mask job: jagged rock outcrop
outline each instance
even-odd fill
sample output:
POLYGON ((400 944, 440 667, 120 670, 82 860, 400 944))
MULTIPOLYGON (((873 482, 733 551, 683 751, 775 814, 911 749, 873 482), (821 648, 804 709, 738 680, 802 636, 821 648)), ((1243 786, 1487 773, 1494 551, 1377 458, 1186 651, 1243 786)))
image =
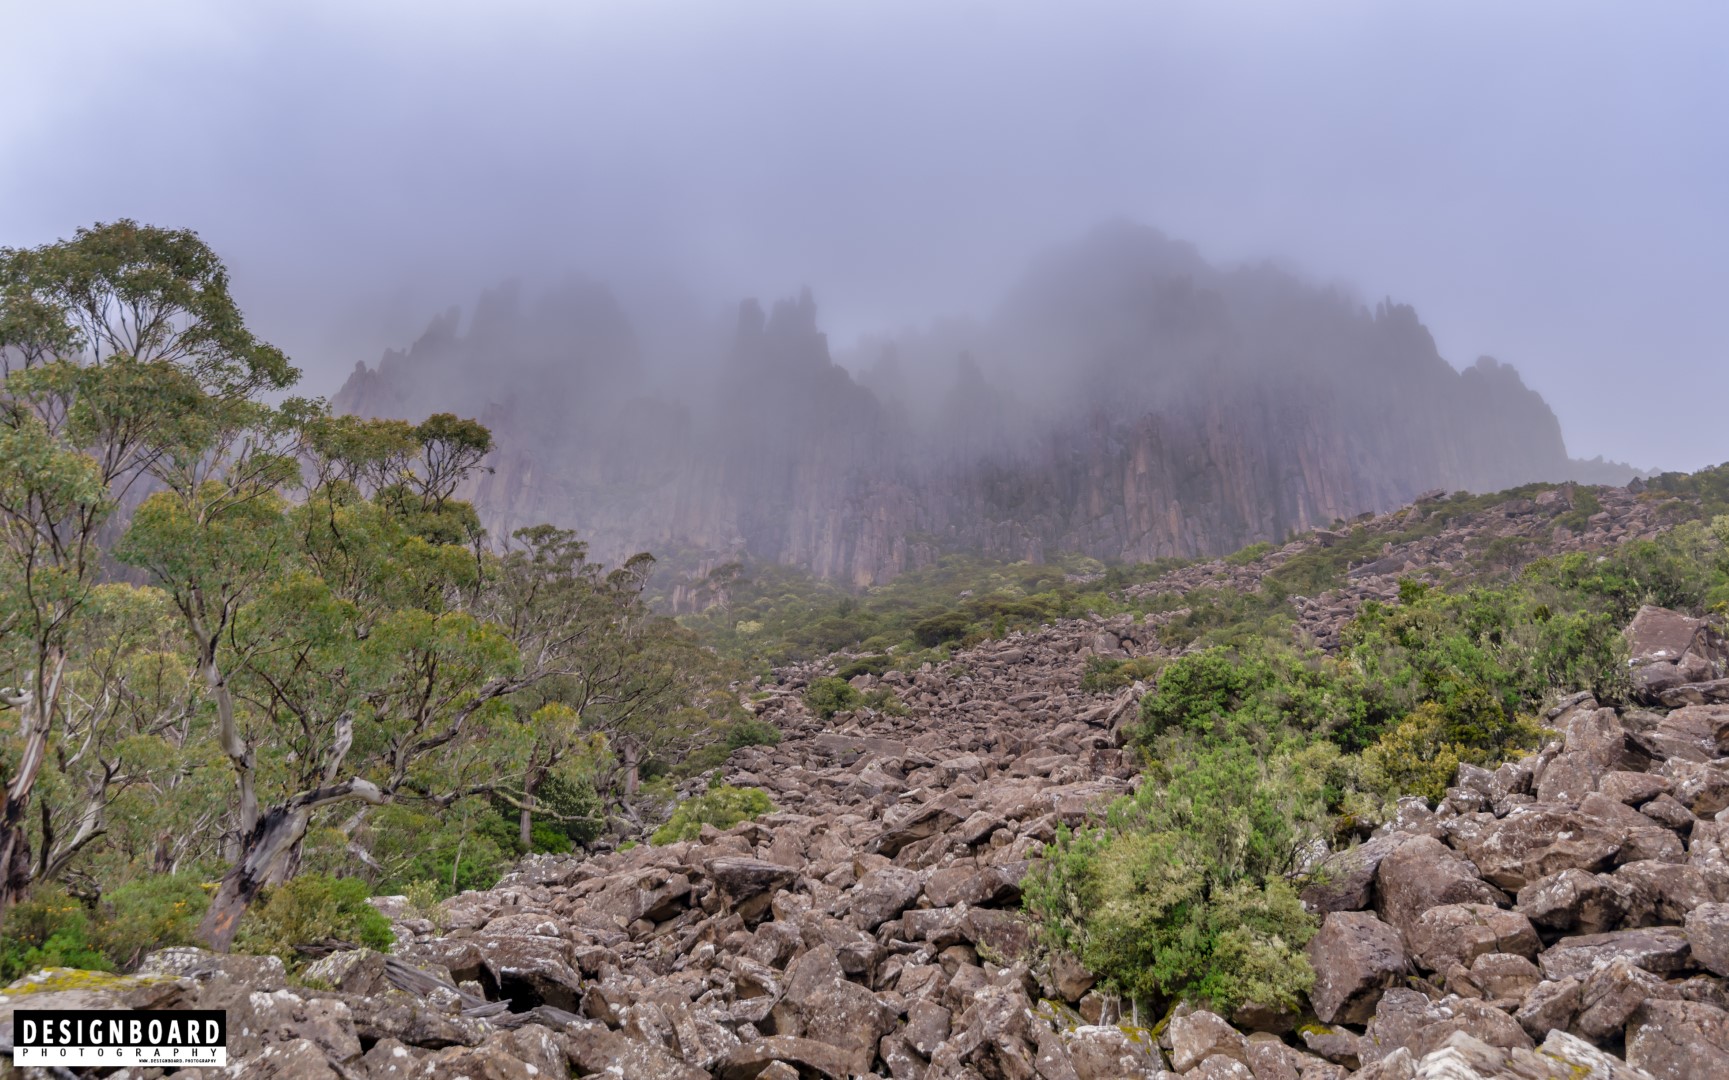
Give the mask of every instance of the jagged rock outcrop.
POLYGON ((468 492, 495 533, 545 521, 579 529, 603 559, 643 550, 720 558, 741 555, 803 567, 820 577, 866 586, 961 549, 1018 561, 1064 550, 1129 562, 1221 553, 1404 504, 1428 489, 1495 491, 1533 480, 1625 482, 1632 470, 1570 462, 1554 414, 1511 368, 1486 358, 1460 373, 1444 361, 1410 307, 1383 303, 1372 312, 1268 268, 1221 272, 1153 231, 1115 225, 1043 260, 991 323, 952 343, 968 351, 921 357, 916 386, 897 362, 859 382, 833 361, 809 293, 764 310, 753 301, 742 304, 730 346, 686 346, 724 357, 718 364, 644 360, 626 315, 601 286, 577 282, 530 306, 510 289, 485 295, 465 331, 454 314, 439 317, 412 348, 355 370, 333 405, 355 414, 415 418, 436 410, 478 415, 500 438, 488 473, 468 492))

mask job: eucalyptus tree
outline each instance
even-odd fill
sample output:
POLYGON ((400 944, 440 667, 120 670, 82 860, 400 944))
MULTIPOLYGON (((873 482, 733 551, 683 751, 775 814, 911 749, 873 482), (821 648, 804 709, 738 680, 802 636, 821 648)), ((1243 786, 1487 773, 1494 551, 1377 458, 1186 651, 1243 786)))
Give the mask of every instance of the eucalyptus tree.
POLYGON ((68 643, 99 579, 101 533, 111 513, 145 476, 171 474, 193 458, 217 459, 216 418, 263 392, 288 387, 297 375, 281 352, 253 337, 231 297, 223 264, 195 234, 119 222, 79 230, 72 239, 31 249, 0 249, 0 529, 5 533, 0 578, 0 629, 12 643, 0 704, 19 713, 19 750, 5 777, 4 807, 0 809, 0 914, 17 898, 34 871, 26 822, 30 801, 62 716, 62 696, 68 684, 68 643))

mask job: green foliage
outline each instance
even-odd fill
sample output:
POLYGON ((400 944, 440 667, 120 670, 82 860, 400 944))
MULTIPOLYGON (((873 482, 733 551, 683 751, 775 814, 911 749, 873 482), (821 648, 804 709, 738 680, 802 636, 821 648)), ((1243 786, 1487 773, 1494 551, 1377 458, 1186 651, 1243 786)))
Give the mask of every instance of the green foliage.
POLYGON ((148 953, 157 949, 196 944, 196 928, 210 902, 197 874, 147 875, 121 885, 104 895, 98 906, 97 939, 103 952, 118 970, 130 970, 148 953))
POLYGON ((723 785, 680 803, 669 820, 651 835, 650 842, 656 846, 697 839, 704 824, 724 830, 746 820, 751 820, 774 809, 767 793, 758 788, 723 785))
POLYGON ((1573 531, 1582 533, 1587 529, 1589 518, 1602 510, 1601 503, 1594 491, 1588 488, 1576 488, 1572 500, 1572 509, 1556 518, 1556 523, 1573 531))
POLYGON ((1318 654, 1303 655, 1288 647, 1257 641, 1238 649, 1219 647, 1177 658, 1162 669, 1155 688, 1142 701, 1141 722, 1131 731, 1131 739, 1145 751, 1152 752, 1161 736, 1173 731, 1200 738, 1243 738, 1260 745, 1282 740, 1288 732, 1331 739, 1345 749, 1357 749, 1390 717, 1389 706, 1375 688, 1364 683, 1353 666, 1318 654))
POLYGON ((807 706, 815 715, 825 720, 832 718, 837 713, 855 708, 863 704, 863 697, 858 690, 839 677, 820 677, 812 680, 805 692, 804 699, 807 706))
POLYGON ((916 668, 923 659, 944 659, 949 647, 1032 628, 1056 619, 1148 611, 1148 601, 1129 600, 1120 593, 1128 586, 1154 579, 1184 564, 1181 560, 1111 567, 1082 556, 1062 555, 1045 564, 1007 563, 955 553, 941 557, 934 565, 902 573, 889 583, 854 594, 795 569, 770 564, 730 565, 714 573, 723 580, 728 603, 680 619, 723 654, 756 663, 807 659, 844 649, 863 649, 870 654, 843 667, 842 678, 916 668))
POLYGON ((1435 702, 1425 702, 1408 716, 1384 731, 1375 743, 1363 751, 1366 782, 1387 796, 1416 795, 1438 801, 1452 782, 1461 762, 1492 766, 1521 751, 1539 747, 1544 733, 1533 719, 1517 716, 1509 723, 1498 710, 1485 710, 1478 723, 1462 723, 1435 702))
POLYGON ((1324 759, 1284 753, 1268 761, 1239 740, 1185 753, 1145 779, 1136 795, 1112 806, 1104 827, 1076 835, 1064 830, 1024 886, 1026 905, 1040 920, 1047 943, 1073 951, 1112 988, 1139 1001, 1162 1003, 1181 998, 1206 1002, 1227 1014, 1246 1002, 1293 1009, 1314 978, 1302 949, 1316 928, 1287 879, 1305 847, 1325 833, 1324 759))
POLYGON ((863 674, 878 676, 897 667, 895 659, 887 655, 873 655, 854 660, 837 669, 836 676, 846 681, 863 674))
POLYGON ((366 901, 370 893, 366 883, 356 878, 335 878, 307 872, 269 891, 265 899, 248 913, 235 944, 240 952, 277 955, 292 967, 300 961, 297 946, 335 942, 387 951, 395 940, 388 920, 366 901))
POLYGON ((195 874, 148 876, 123 884, 93 902, 76 899, 59 887, 39 888, 9 912, 4 936, 0 938, 0 981, 10 981, 36 968, 58 966, 107 971, 131 970, 149 951, 193 943, 196 927, 209 901, 195 874))
POLYGON ((972 628, 974 620, 965 612, 959 610, 946 612, 921 620, 912 627, 913 638, 920 646, 929 647, 960 640, 966 636, 972 628))
MULTIPOLYGON (((518 821, 483 799, 469 799, 441 814, 428 814, 408 805, 383 806, 373 813, 370 841, 373 859, 384 869, 375 876, 380 893, 398 893, 415 882, 432 881, 447 895, 491 887, 520 855, 518 821)), ((342 872, 349 864, 345 849, 328 863, 307 863, 325 872, 342 872)))
POLYGON ((1274 546, 1268 542, 1259 542, 1245 547, 1226 557, 1224 561, 1229 565, 1236 566, 1245 566, 1258 560, 1274 550, 1274 546))
POLYGON ((1151 681, 1163 667, 1163 661, 1157 658, 1113 658, 1094 655, 1087 658, 1080 685, 1083 690, 1090 693, 1108 692, 1127 687, 1138 681, 1151 681))
MULTIPOLYGON (((566 852, 591 841, 601 833, 605 803, 587 776, 556 770, 545 777, 535 791, 534 851, 566 852)), ((514 816, 506 813, 507 821, 514 816)))
POLYGON ((733 724, 728 730, 724 744, 729 751, 751 746, 771 746, 778 745, 783 737, 779 728, 768 722, 754 716, 749 716, 733 724))
POLYGON ((862 693, 861 704, 866 708, 892 716, 906 716, 907 712, 903 703, 890 687, 878 687, 862 693))
POLYGON ((113 971, 116 967, 92 942, 89 916, 84 906, 61 890, 46 889, 15 905, 7 915, 4 938, 0 938, 0 980, 10 982, 33 970, 44 967, 69 967, 90 970, 113 971))

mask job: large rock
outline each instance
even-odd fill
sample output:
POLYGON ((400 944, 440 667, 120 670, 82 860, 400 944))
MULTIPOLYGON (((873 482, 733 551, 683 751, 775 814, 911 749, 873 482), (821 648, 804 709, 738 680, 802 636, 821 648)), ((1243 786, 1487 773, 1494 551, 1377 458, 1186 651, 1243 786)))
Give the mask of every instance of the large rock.
POLYGON ((1627 1023, 1643 1003, 1660 998, 1680 998, 1680 992, 1660 978, 1638 967, 1628 957, 1615 958, 1593 970, 1582 980, 1579 1009, 1574 1021, 1575 1030, 1586 1037, 1601 1042, 1619 1039, 1627 1023))
POLYGON ((1164 1064, 1158 1048, 1151 1039, 1142 1035, 1134 1036, 1118 1026, 1082 1026, 1064 1032, 1061 1037, 1077 1080, 1130 1080, 1134 1078, 1151 1078, 1160 1073, 1164 1064))
POLYGON ((1633 738, 1642 749, 1652 757, 1661 761, 1703 763, 1718 757, 1722 749, 1720 740, 1729 718, 1729 705, 1691 704, 1673 710, 1660 716, 1652 726, 1635 734, 1633 738))
POLYGON ((1464 1032, 1490 1045, 1510 1049, 1534 1049, 1533 1040, 1513 1018, 1484 1002, 1452 995, 1436 1001, 1415 990, 1395 988, 1384 993, 1365 1035, 1382 1057, 1402 1048, 1417 1060, 1437 1049, 1455 1032, 1464 1032))
POLYGON ((1332 912, 1326 918, 1306 949, 1316 977, 1309 996, 1316 1015, 1325 1023, 1361 1024, 1368 1021, 1385 989, 1398 983, 1408 972, 1409 966, 1399 932, 1368 912, 1332 912))
POLYGON ((1221 1017, 1207 1010, 1195 1010, 1184 1015, 1173 1017, 1166 1030, 1171 1049, 1171 1068, 1178 1072, 1186 1072, 1214 1055, 1222 1055, 1246 1065, 1246 1039, 1221 1017))
POLYGON ((790 1063, 797 1067, 800 1075, 810 1074, 829 1080, 847 1080, 862 1073, 853 1070, 856 1057, 828 1043, 805 1038, 777 1035, 744 1043, 732 1050, 715 1073, 722 1080, 752 1080, 762 1075, 768 1067, 777 1062, 790 1063))
POLYGON ((670 918, 686 908, 691 886, 688 876, 659 867, 654 867, 617 879, 591 898, 578 919, 579 923, 596 928, 624 928, 641 919, 657 922, 670 918))
POLYGON ((1717 900, 1717 894, 1698 867, 1681 863, 1648 860, 1625 864, 1617 869, 1614 878, 1631 886, 1650 898, 1657 918, 1665 922, 1681 922, 1692 909, 1717 900))
POLYGON ((1568 976, 1557 980, 1540 982, 1528 992, 1514 1014, 1516 1020, 1528 1033, 1539 1038, 1546 1032, 1570 1027, 1581 1006, 1581 979, 1568 976))
MULTIPOLYGON (((540 1077, 553 1077, 568 1071, 566 1046, 552 1031, 538 1025, 527 1025, 515 1030, 494 1032, 478 1047, 453 1047, 430 1056, 425 1060, 426 1075, 430 1077, 467 1077, 503 1080, 535 1080, 540 1077)), ((667 1080, 683 1079, 663 1073, 667 1080)))
POLYGON ((1625 883, 1613 881, 1609 876, 1592 874, 1579 869, 1567 869, 1530 883, 1519 890, 1517 896, 1517 910, 1524 914, 1536 925, 1554 930, 1576 930, 1585 934, 1603 933, 1620 927, 1632 903, 1625 883))
POLYGON ((1699 817, 1712 817, 1724 809, 1729 809, 1729 762, 1713 761, 1685 761, 1673 759, 1665 763, 1664 769, 1674 782, 1673 797, 1699 817))
POLYGON ((949 1064, 945 1058, 969 1066, 985 1076, 1017 1080, 1022 1077, 1032 1080, 1038 1073, 1035 1024, 1030 1001, 1019 985, 988 985, 975 992, 969 1005, 954 1021, 954 1032, 950 1040, 932 1058, 933 1072, 949 1064))
POLYGON ((1478 956, 1490 953, 1508 953, 1530 958, 1537 954, 1540 944, 1530 920, 1522 914, 1483 904, 1453 904, 1432 908, 1422 914, 1405 936, 1416 959, 1429 971, 1444 972, 1454 965, 1469 967, 1478 956))
POLYGON ((745 922, 753 922, 767 911, 776 891, 791 883, 798 874, 795 869, 765 860, 740 856, 722 856, 707 863, 707 871, 723 902, 745 922))
POLYGON ((898 1010, 863 987, 846 979, 834 947, 825 943, 815 946, 794 960, 787 968, 784 994, 772 1013, 775 1033, 812 1039, 832 1045, 844 1053, 852 1076, 869 1072, 880 1038, 894 1028, 898 1010))
POLYGON ((1667 976, 1685 969, 1690 957, 1690 944, 1685 931, 1674 927, 1648 927, 1600 934, 1562 938, 1542 953, 1537 959, 1547 979, 1586 978, 1594 968, 1623 956, 1640 968, 1660 976, 1667 976))
POLYGON ((1693 961, 1718 976, 1729 977, 1729 903, 1707 903, 1694 908, 1685 916, 1685 932, 1689 942, 1693 961))
POLYGON ((1625 631, 1629 650, 1629 662, 1635 668, 1654 663, 1677 663, 1701 639, 1705 624, 1701 621, 1668 609, 1647 605, 1639 610, 1625 631))
POLYGON ((924 886, 924 878, 919 872, 895 866, 889 866, 869 871, 850 892, 848 921, 859 929, 873 931, 884 922, 896 918, 917 900, 924 886))
POLYGON ((1304 889, 1300 897, 1307 908, 1321 916, 1336 911, 1361 911, 1373 907, 1375 900, 1374 886, 1378 868, 1385 857, 1412 838, 1408 834, 1392 833, 1373 837, 1361 844, 1332 855, 1318 868, 1315 876, 1318 880, 1304 889))
POLYGON ((1539 803, 1514 810, 1504 818, 1467 837, 1461 837, 1461 847, 1486 880, 1503 889, 1518 890, 1533 881, 1566 869, 1601 870, 1610 867, 1623 842, 1616 831, 1572 809, 1539 803))
POLYGON ((1627 1062, 1663 1080, 1729 1077, 1729 1013, 1708 1004, 1675 1000, 1651 1000, 1641 1007, 1628 1027, 1627 1062))
POLYGON ((1496 904, 1506 900, 1505 895, 1479 878, 1475 867, 1433 837, 1421 836, 1412 839, 1389 853, 1380 862, 1375 875, 1379 914, 1385 921, 1401 931, 1408 929, 1425 910, 1445 904, 1464 903, 1496 904))

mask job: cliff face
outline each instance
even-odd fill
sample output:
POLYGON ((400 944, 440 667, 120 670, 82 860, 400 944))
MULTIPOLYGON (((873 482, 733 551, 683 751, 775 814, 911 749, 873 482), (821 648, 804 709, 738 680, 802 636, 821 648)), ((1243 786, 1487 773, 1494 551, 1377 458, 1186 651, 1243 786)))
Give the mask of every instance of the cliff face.
POLYGON ((412 417, 443 409, 481 417, 501 446, 470 495, 495 533, 546 520, 579 529, 605 559, 642 549, 779 561, 860 586, 882 581, 954 549, 1036 560, 1046 551, 1072 550, 1115 561, 1217 553, 1403 503, 1429 489, 1495 490, 1534 480, 1627 480, 1631 470, 1568 459, 1556 417, 1513 369, 1486 358, 1460 373, 1443 360, 1411 308, 1384 304, 1372 312, 1272 270, 1215 272, 1188 249, 1147 230, 1115 227, 1044 260, 989 324, 968 332, 963 353, 932 357, 930 343, 887 344, 876 366, 858 381, 832 359, 809 294, 764 310, 746 301, 721 361, 651 378, 627 319, 601 286, 578 282, 532 306, 509 290, 486 295, 464 333, 454 313, 438 319, 411 349, 355 371, 334 404, 355 414, 412 417))

